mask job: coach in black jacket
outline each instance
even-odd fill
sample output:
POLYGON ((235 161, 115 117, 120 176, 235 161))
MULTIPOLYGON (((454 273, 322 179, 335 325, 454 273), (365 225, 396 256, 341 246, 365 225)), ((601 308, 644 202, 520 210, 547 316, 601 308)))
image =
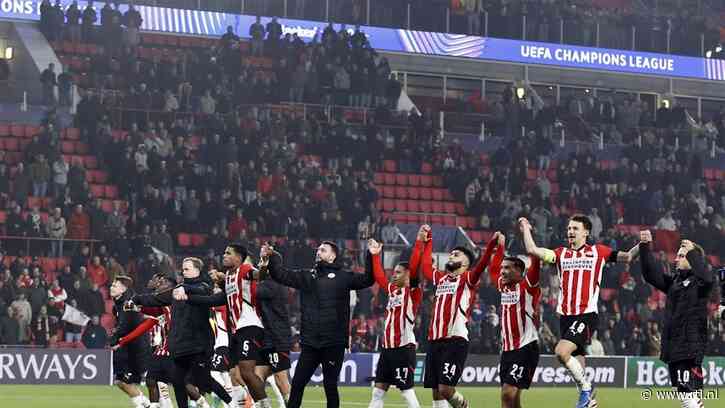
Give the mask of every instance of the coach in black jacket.
MULTIPOLYGON (((192 374, 190 383, 198 387, 201 392, 212 391, 227 403, 231 402, 231 398, 221 385, 211 378, 209 365, 211 355, 213 351, 214 338, 209 321, 209 310, 207 306, 190 304, 184 301, 173 300, 172 291, 168 290, 163 292, 137 295, 132 298, 134 304, 153 307, 171 306, 171 322, 169 336, 169 351, 174 361, 174 377, 173 384, 178 408, 188 408, 188 402, 185 385, 187 374, 192 374)), ((186 258, 182 265, 184 280, 183 285, 197 293, 212 294, 212 288, 200 277, 200 271, 203 265, 202 261, 197 258, 186 258)))
POLYGON ((684 407, 697 406, 697 397, 692 393, 703 388, 703 375, 701 366, 707 343, 707 305, 709 296, 714 284, 713 274, 704 265, 704 250, 689 240, 683 240, 676 257, 677 270, 674 276, 664 275, 662 271, 656 269, 650 250, 652 236, 650 231, 641 231, 640 255, 643 277, 647 282, 667 295, 661 344, 661 360, 669 365, 670 376, 672 385, 677 387, 679 392, 690 393, 683 403, 684 407))
POLYGON ((365 274, 359 274, 344 270, 338 262, 338 248, 333 242, 325 241, 318 246, 316 265, 310 270, 290 270, 283 267, 282 257, 269 246, 262 246, 261 259, 268 259, 268 268, 270 276, 276 281, 299 291, 301 304, 301 339, 302 351, 300 355, 293 380, 288 408, 297 408, 301 406, 304 388, 318 366, 322 364, 324 380, 323 381, 328 408, 339 408, 339 397, 337 385, 345 350, 348 343, 350 315, 350 291, 363 289, 371 286, 374 282, 371 257, 368 253, 365 274))
POLYGON ((290 386, 287 372, 291 366, 289 355, 292 344, 292 337, 289 319, 288 305, 289 289, 271 279, 265 279, 258 282, 256 289, 256 296, 258 303, 258 308, 264 328, 264 343, 260 351, 255 370, 258 377, 264 381, 273 374, 277 385, 285 401, 289 400, 290 386))

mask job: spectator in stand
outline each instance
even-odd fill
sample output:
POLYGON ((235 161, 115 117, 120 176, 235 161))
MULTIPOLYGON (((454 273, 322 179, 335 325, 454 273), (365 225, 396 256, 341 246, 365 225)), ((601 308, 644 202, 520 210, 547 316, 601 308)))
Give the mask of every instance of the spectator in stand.
MULTIPOLYGON (((56 278, 47 292, 48 299, 49 313, 53 316, 62 316, 65 305, 65 301, 68 299, 68 295, 65 289, 60 285, 60 281, 56 278)), ((71 270, 68 268, 69 272, 71 270)))
POLYGON ((272 17, 271 21, 266 25, 267 40, 270 47, 269 53, 277 53, 280 45, 280 40, 282 36, 282 28, 281 24, 277 21, 277 17, 272 17))
POLYGON ((207 115, 214 115, 216 112, 216 102, 215 98, 211 95, 211 91, 207 89, 204 93, 200 100, 200 113, 207 115))
POLYGON ((51 29, 52 27, 51 18, 52 20, 52 5, 49 0, 43 0, 40 5, 39 9, 40 13, 40 29, 43 34, 51 41, 55 36, 51 29))
POLYGON ((81 11, 79 10, 77 1, 74 0, 67 10, 65 15, 66 19, 66 31, 68 40, 74 43, 80 43, 81 39, 81 29, 80 25, 81 11))
POLYGON ((101 292, 98 285, 92 284, 90 288, 86 290, 81 290, 77 297, 78 307, 84 313, 89 316, 100 315, 104 313, 105 309, 105 303, 101 292))
POLYGON ((265 29, 261 22, 261 17, 257 15, 255 23, 252 24, 249 29, 249 34, 251 38, 251 56, 262 56, 264 53, 264 45, 265 29))
MULTIPOLYGON (((91 226, 90 223, 90 219, 88 215, 84 210, 82 204, 76 205, 68 223, 68 231, 67 235, 68 239, 77 240, 87 240, 91 238, 90 231, 91 226)), ((74 247, 78 247, 77 242, 74 247)))
POLYGON ((54 240, 50 241, 51 247, 50 257, 63 257, 63 241, 65 238, 67 231, 66 222, 62 215, 60 208, 56 207, 53 212, 46 225, 46 230, 47 236, 54 240))
POLYGON ((121 205, 119 201, 114 201, 112 211, 106 214, 107 215, 105 226, 106 236, 111 237, 117 236, 122 227, 125 225, 125 218, 121 211, 121 205))
POLYGON ((193 190, 189 190, 189 196, 184 200, 183 207, 184 221, 189 231, 193 232, 197 232, 199 227, 198 220, 199 222, 199 213, 201 205, 201 202, 196 195, 196 191, 192 189, 193 190))
MULTIPOLYGON (((83 327, 67 321, 64 322, 65 343, 75 343, 81 341, 83 327)), ((70 306, 77 309, 78 307, 76 299, 72 299, 68 302, 70 306)))
POLYGON ((44 155, 40 154, 35 157, 35 161, 31 164, 29 169, 32 182, 33 192, 34 197, 47 197, 48 186, 50 179, 50 167, 44 155))
POLYGON ((68 164, 64 159, 62 155, 58 155, 52 166, 53 187, 52 190, 53 197, 57 199, 65 190, 66 186, 68 183, 68 175, 70 168, 68 164))
POLYGON ((470 35, 482 35, 481 29, 482 19, 484 11, 483 4, 483 0, 467 0, 465 4, 466 10, 466 16, 468 27, 467 33, 470 35))
POLYGON ((54 327, 53 326, 47 312, 47 307, 43 305, 33 320, 31 331, 33 343, 37 346, 46 347, 49 345, 52 335, 54 327))
POLYGON ((89 0, 87 6, 83 11, 82 18, 82 25, 81 30, 83 42, 89 43, 93 42, 94 38, 94 25, 97 20, 97 14, 93 5, 93 0, 89 0))
POLYGON ((94 315, 86 326, 81 338, 81 341, 86 349, 102 349, 106 347, 108 338, 106 330, 100 325, 100 320, 98 315, 94 315))
POLYGON ((32 179, 30 173, 21 162, 17 164, 15 174, 13 181, 13 185, 14 199, 19 205, 24 206, 26 202, 28 196, 30 196, 31 192, 32 179))
POLYGON ((657 222, 655 228, 660 230, 673 231, 677 231, 677 222, 674 220, 673 215, 671 210, 668 210, 657 222))
POLYGON ((173 239, 167 230, 167 226, 165 223, 161 223, 154 231, 151 236, 151 245, 166 254, 173 257, 174 256, 173 239))
POLYGON ((4 310, 0 311, 0 344, 7 345, 17 345, 21 344, 21 327, 15 310, 11 305, 4 310))
POLYGON ((140 43, 140 36, 139 32, 143 22, 143 18, 139 12, 135 7, 133 3, 130 3, 128 10, 123 14, 122 23, 126 28, 123 38, 123 44, 131 49, 135 49, 140 43))
POLYGON ((99 287, 104 286, 108 283, 108 276, 105 267, 101 263, 100 256, 93 256, 92 260, 87 266, 88 274, 92 284, 99 286, 99 287))
MULTIPOLYGON (((36 278, 34 278, 32 283, 30 287, 27 292, 28 300, 31 305, 32 311, 33 316, 37 315, 40 310, 40 308, 46 304, 48 300, 47 293, 47 288, 44 279, 39 276, 36 278)), ((39 274, 41 272, 38 270, 39 274)))
POLYGON ((16 311, 14 316, 18 322, 20 330, 20 335, 18 340, 20 344, 26 344, 29 339, 28 337, 29 333, 29 327, 33 317, 32 308, 26 297, 25 293, 20 291, 15 301, 12 302, 10 306, 16 311))
POLYGON ((57 77, 58 88, 59 106, 71 106, 73 99, 72 94, 73 78, 69 70, 69 66, 63 66, 62 72, 57 77))
POLYGON ((46 69, 42 72, 40 78, 40 82, 42 86, 43 98, 43 103, 50 106, 55 105, 56 101, 55 96, 55 87, 57 84, 57 80, 55 70, 55 63, 50 63, 46 69))

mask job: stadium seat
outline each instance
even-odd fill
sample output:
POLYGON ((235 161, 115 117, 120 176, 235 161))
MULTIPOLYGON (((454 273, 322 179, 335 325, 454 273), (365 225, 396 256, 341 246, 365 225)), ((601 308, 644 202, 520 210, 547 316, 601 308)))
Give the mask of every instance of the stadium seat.
POLYGON ((455 203, 453 202, 443 202, 444 210, 445 213, 452 214, 456 214, 456 210, 455 203))
POLYGON ((26 207, 29 209, 36 208, 41 208, 42 206, 41 200, 40 197, 27 197, 26 203, 26 207))
POLYGON ((433 177, 429 175, 421 175, 420 177, 420 181, 421 181, 420 185, 424 187, 431 187, 433 184, 433 177))
POLYGON ((98 167, 98 163, 96 157, 92 156, 83 156, 85 160, 83 160, 85 168, 90 169, 95 169, 98 167))
POLYGON ((419 212, 420 210, 420 208, 419 201, 413 200, 407 200, 407 210, 411 212, 419 212))
POLYGON ((112 313, 113 308, 114 304, 114 301, 110 299, 106 299, 104 303, 105 303, 105 313, 112 313))
POLYGON ((91 192, 94 198, 101 198, 105 197, 105 188, 103 185, 91 184, 90 187, 91 192))
POLYGON ((5 223, 7 219, 7 215, 6 211, 0 211, 0 224, 5 224, 5 223))
POLYGON ((75 151, 79 154, 85 155, 89 154, 90 149, 88 145, 82 142, 76 142, 75 145, 75 151))
POLYGON ((19 147, 18 139, 14 138, 10 137, 12 138, 8 138, 4 139, 4 149, 6 150, 15 152, 20 150, 19 147))
POLYGON ((442 217, 438 215, 434 215, 430 217, 430 223, 433 225, 443 225, 443 217, 442 217))
POLYGON ((395 201, 391 199, 383 199, 383 211, 390 212, 395 210, 395 201))
POLYGON ((432 189, 430 188, 421 188, 420 191, 420 198, 423 200, 431 200, 432 198, 432 189))
POLYGON ((408 188, 406 187, 400 186, 396 186, 395 189, 395 198, 401 199, 405 199, 408 198, 408 188))
POLYGON ((385 182, 385 175, 382 173, 375 173, 374 176, 374 184, 379 185, 387 184, 385 182))
POLYGON ((11 134, 10 127, 9 125, 2 123, 0 123, 0 137, 6 137, 10 135, 11 134))
POLYGON ((437 213, 442 213, 444 212, 443 203, 439 201, 432 201, 431 204, 432 212, 437 213))
POLYGON ((396 184, 396 181, 395 174, 391 173, 385 173, 385 184, 391 186, 396 184))
POLYGON ((407 186, 408 182, 408 179, 407 174, 398 173, 397 172, 395 176, 396 180, 396 184, 400 186, 407 186))
POLYGON ((421 164, 421 172, 424 174, 429 174, 433 173, 433 168, 432 164, 425 162, 421 164))
POLYGON ((384 160, 383 164, 383 168, 385 172, 391 173, 395 173, 397 170, 397 166, 395 161, 393 160, 384 160))
POLYGON ((456 222, 456 218, 454 217, 442 217, 443 225, 447 226, 454 227, 458 226, 456 222))
POLYGON ((114 199, 118 198, 118 189, 115 185, 105 185, 105 195, 107 198, 114 199))
POLYGON ((407 200, 400 200, 396 199, 395 202, 394 207, 396 211, 403 212, 408 211, 407 206, 407 200))
POLYGON ((389 186, 384 186, 382 189, 382 196, 385 198, 394 198, 395 196, 395 187, 389 186))
POLYGON ((74 154, 75 152, 75 143, 72 141, 62 141, 61 144, 61 152, 64 154, 74 154))
POLYGON ((432 188, 432 199, 435 201, 442 201, 443 199, 443 190, 438 188, 434 188, 433 190, 432 188))
POLYGON ((425 213, 429 213, 432 211, 431 202, 429 201, 419 201, 419 205, 420 211, 425 213))
POLYGON ((441 176, 433 176, 433 180, 432 180, 434 188, 435 187, 442 187, 444 186, 443 179, 441 176))
POLYGON ((408 177, 408 185, 413 186, 420 186, 420 175, 414 174, 409 174, 408 177))
POLYGON ((177 241, 179 246, 182 247, 188 247, 192 245, 191 235, 186 233, 179 233, 177 237, 177 241))
POLYGON ((408 198, 416 200, 420 198, 420 189, 416 187, 408 187, 407 190, 407 194, 408 198))
POLYGON ((191 237, 191 245, 194 247, 200 247, 206 245, 207 235, 203 234, 192 234, 191 237))
POLYGON ((102 200, 101 207, 103 211, 109 213, 113 211, 113 204, 112 200, 102 200))
POLYGON ((10 127, 10 135, 14 137, 25 137, 25 128, 23 125, 19 124, 12 124, 10 127))

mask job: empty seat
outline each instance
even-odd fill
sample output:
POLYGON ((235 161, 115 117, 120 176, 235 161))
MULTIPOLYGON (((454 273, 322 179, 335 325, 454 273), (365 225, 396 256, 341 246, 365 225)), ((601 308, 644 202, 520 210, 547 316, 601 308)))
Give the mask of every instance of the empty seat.
POLYGON ((4 146, 5 150, 12 151, 20 151, 19 146, 18 139, 14 138, 6 138, 8 139, 4 139, 4 146))
POLYGON ((206 244, 207 236, 208 235, 202 234, 192 234, 191 237, 191 242, 192 246, 196 247, 200 247, 206 244))
POLYGON ((391 186, 384 186, 382 189, 382 196, 385 198, 394 198, 395 196, 395 188, 391 186))
POLYGON ((443 213, 444 209, 443 207, 443 203, 439 201, 433 201, 432 200, 431 205, 432 212, 437 213, 443 213))
POLYGON ((420 210, 420 206, 418 201, 414 200, 407 200, 407 207, 408 211, 415 212, 419 212, 420 210))
POLYGON ((66 128, 61 132, 62 136, 62 138, 69 140, 79 140, 80 138, 80 130, 77 128, 66 128))
POLYGON ((388 185, 395 185, 396 183, 396 179, 394 174, 392 173, 385 173, 385 184, 388 185))
POLYGON ((385 177, 383 173, 375 173, 374 176, 374 183, 377 185, 387 184, 385 182, 385 177))
POLYGON ((420 184, 420 175, 414 174, 409 174, 408 177, 408 185, 413 186, 419 186, 420 184))
POLYGON ((421 212, 428 213, 432 211, 431 202, 429 201, 419 201, 419 207, 421 212))
POLYGON ((420 198, 423 200, 431 200, 432 198, 432 189, 430 188, 422 188, 419 190, 420 194, 420 198))
POLYGON ((397 170, 397 166, 395 161, 393 160, 384 160, 383 165, 384 170, 387 172, 391 173, 395 173, 397 170))
POLYGON ((105 197, 105 187, 102 185, 92 184, 90 187, 91 192, 94 198, 100 198, 105 197))
POLYGON ((421 166, 421 172, 425 174, 431 174, 433 171, 433 167, 431 163, 424 162, 421 166))
POLYGON ((11 135, 10 126, 6 124, 0 123, 0 137, 5 137, 11 135))
POLYGON ((65 154, 74 154, 75 152, 75 146, 74 142, 70 141, 62 141, 61 144, 61 152, 65 154))
POLYGON ((400 186, 407 186, 408 182, 408 178, 406 174, 396 173, 395 177, 396 181, 396 184, 400 186))
POLYGON ((459 226, 456 222, 456 218, 454 217, 442 217, 443 225, 448 226, 454 227, 459 226))
POLYGON ((394 200, 390 199, 383 199, 383 211, 390 212, 395 210, 395 204, 394 200))
POLYGON ((408 187, 407 190, 407 194, 408 198, 417 200, 418 199, 420 198, 420 192, 419 188, 415 187, 408 187))
POLYGON ((90 150, 88 145, 84 143, 80 142, 76 142, 75 145, 75 151, 80 154, 84 155, 89 153, 90 150))
POLYGON ((96 157, 92 156, 84 156, 84 166, 88 169, 95 169, 98 167, 98 163, 96 157))
POLYGON ((109 198, 114 199, 118 198, 118 189, 116 186, 112 185, 105 185, 105 196, 109 198))
POLYGON ((454 214, 456 213, 456 209, 455 204, 454 202, 443 202, 444 210, 445 213, 454 214))
POLYGON ((396 186, 395 189, 395 198, 401 199, 405 199, 408 198, 408 191, 407 187, 400 186, 396 186))
POLYGON ((430 223, 433 225, 443 225, 443 217, 442 217, 438 215, 434 215, 430 217, 430 223))
POLYGON ((191 236, 190 234, 184 233, 179 233, 177 237, 177 241, 179 246, 182 247, 188 247, 192 245, 191 236))
POLYGON ((10 127, 10 135, 16 137, 25 137, 25 128, 23 125, 19 124, 12 124, 10 127))
POLYGON ((432 199, 436 201, 443 201, 443 189, 436 188, 432 190, 432 199))
POLYGON ((434 188, 435 187, 442 187, 444 186, 443 179, 441 176, 433 176, 433 180, 432 180, 434 188))
POLYGON ((397 200, 396 198, 395 202, 394 207, 396 211, 398 211, 403 212, 408 211, 407 206, 407 200, 397 200))
POLYGON ((466 209, 464 204, 462 203, 455 203, 456 210, 456 214, 461 215, 465 215, 466 213, 466 209))

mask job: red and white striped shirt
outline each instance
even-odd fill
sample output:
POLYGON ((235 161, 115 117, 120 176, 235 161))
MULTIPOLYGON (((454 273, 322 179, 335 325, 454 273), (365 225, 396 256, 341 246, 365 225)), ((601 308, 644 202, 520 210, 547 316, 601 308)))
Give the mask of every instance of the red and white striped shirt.
MULTIPOLYGON (((489 262, 495 241, 490 241, 484 254, 473 269, 468 270, 459 275, 454 275, 440 272, 424 266, 423 271, 427 278, 431 279, 436 286, 435 296, 431 321, 429 326, 428 339, 432 341, 459 337, 468 340, 468 333, 467 324, 475 301, 476 291, 481 274, 489 262)), ((424 260, 424 265, 429 262, 428 258, 424 260)))
POLYGON ((214 314, 214 330, 215 340, 214 349, 221 347, 229 347, 228 324, 228 315, 226 306, 217 306, 212 309, 214 314))
POLYGON ((503 279, 500 275, 500 269, 503 256, 503 249, 499 248, 490 269, 491 282, 496 282, 496 286, 501 294, 501 329, 502 351, 506 352, 518 349, 538 340, 539 304, 542 290, 539 288, 540 262, 538 258, 531 258, 531 265, 522 281, 514 284, 504 285, 503 279))
MULTIPOLYGON (((383 348, 388 349, 403 347, 410 345, 416 345, 416 340, 414 332, 414 328, 418 307, 422 298, 422 292, 420 288, 416 286, 399 287, 387 280, 381 260, 380 255, 373 255, 373 274, 378 285, 388 293, 389 297, 386 309, 385 327, 383 338, 383 348)), ((417 265, 411 265, 410 282, 417 280, 417 265)))
POLYGON ((577 250, 563 247, 558 248, 554 251, 556 255, 555 262, 560 277, 560 294, 556 313, 563 315, 578 315, 597 312, 599 293, 604 265, 609 259, 613 253, 612 249, 602 244, 590 245, 586 244, 577 250))
POLYGON ((228 313, 229 313, 230 332, 233 333, 242 328, 252 326, 263 328, 263 324, 257 311, 257 297, 256 295, 257 283, 252 277, 253 267, 248 264, 241 264, 237 270, 227 273, 225 281, 225 290, 227 298, 228 313))
POLYGON ((171 306, 163 306, 157 316, 158 321, 151 331, 151 344, 153 348, 153 356, 170 356, 168 339, 170 331, 171 319, 171 306))

